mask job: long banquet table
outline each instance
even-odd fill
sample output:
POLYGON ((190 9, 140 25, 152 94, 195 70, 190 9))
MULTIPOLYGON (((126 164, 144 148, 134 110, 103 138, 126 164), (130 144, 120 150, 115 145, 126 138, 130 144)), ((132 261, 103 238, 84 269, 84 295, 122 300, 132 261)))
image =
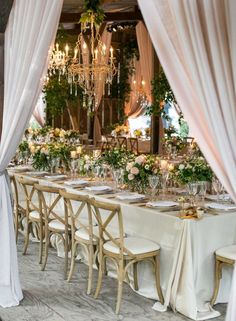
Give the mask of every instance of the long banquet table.
MULTIPOLYGON (((100 200, 113 203, 120 203, 123 215, 125 232, 129 235, 145 238, 153 241, 159 244, 161 248, 160 261, 161 281, 161 285, 165 301, 164 307, 158 302, 154 304, 153 308, 160 311, 165 311, 167 306, 171 306, 173 310, 181 313, 194 320, 204 320, 218 316, 220 313, 214 310, 209 306, 209 302, 213 293, 214 281, 214 251, 219 248, 236 243, 236 212, 226 213, 222 213, 217 215, 205 214, 201 220, 185 219, 179 219, 177 211, 169 212, 164 212, 136 204, 130 204, 120 201, 108 195, 90 195, 100 200)), ((140 263, 138 270, 139 286, 139 294, 152 299, 158 300, 155 288, 155 284, 153 274, 151 267, 148 263, 140 263)), ((231 269, 227 267, 223 269, 223 275, 218 296, 216 303, 228 302, 232 273, 231 269)), ((66 190, 81 194, 88 194, 88 191, 75 189, 58 182, 43 178, 35 178, 42 184, 66 188, 66 190)), ((27 173, 20 173, 19 175, 29 177, 27 173)))

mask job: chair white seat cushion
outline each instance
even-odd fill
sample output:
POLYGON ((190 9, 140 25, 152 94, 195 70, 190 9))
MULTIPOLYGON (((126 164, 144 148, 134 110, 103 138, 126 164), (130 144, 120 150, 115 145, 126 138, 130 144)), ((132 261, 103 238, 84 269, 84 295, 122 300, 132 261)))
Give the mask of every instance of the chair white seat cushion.
MULTIPOLYGON (((128 238, 124 238, 124 247, 128 250, 133 254, 135 255, 147 253, 155 251, 159 251, 160 247, 159 245, 151 241, 145 239, 133 237, 126 237, 128 238)), ((115 254, 119 254, 119 248, 111 241, 109 241, 104 244, 104 249, 115 254)), ((127 255, 127 252, 123 254, 127 255)))
POLYGON ((235 260, 236 260, 236 245, 232 245, 230 246, 226 246, 228 247, 221 248, 215 251, 216 255, 218 255, 228 259, 235 260))
POLYGON ((51 228, 56 229, 62 231, 66 230, 65 229, 65 225, 61 222, 58 220, 54 220, 50 221, 48 225, 50 229, 51 228))
MULTIPOLYGON (((88 231, 81 227, 75 233, 76 236, 87 241, 89 240, 89 235, 88 231)), ((118 238, 120 237, 119 232, 118 230, 112 228, 108 228, 107 231, 111 234, 113 238, 118 238)), ((93 234, 95 237, 94 236, 93 241, 96 241, 99 237, 99 228, 98 226, 94 226, 93 229, 93 234)), ((105 234, 104 233, 104 237, 107 241, 109 239, 107 235, 105 234)))
POLYGON ((40 219, 40 215, 38 211, 31 211, 29 214, 29 216, 31 219, 35 219, 39 220, 40 219))

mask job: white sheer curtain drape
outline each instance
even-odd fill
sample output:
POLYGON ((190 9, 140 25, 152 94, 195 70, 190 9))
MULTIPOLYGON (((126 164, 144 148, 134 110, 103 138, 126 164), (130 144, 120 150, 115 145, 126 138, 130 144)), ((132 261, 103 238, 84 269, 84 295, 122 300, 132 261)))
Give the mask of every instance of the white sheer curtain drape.
POLYGON ((44 100, 44 94, 42 93, 39 98, 36 104, 36 106, 33 112, 33 115, 34 117, 41 127, 43 127, 45 124, 45 108, 46 106, 44 100))
POLYGON ((13 216, 10 198, 9 188, 7 182, 7 178, 4 174, 6 168, 14 154, 35 106, 42 88, 42 83, 41 78, 46 64, 49 46, 53 42, 56 32, 63 2, 63 0, 45 0, 41 1, 27 0, 15 0, 12 9, 5 34, 5 76, 4 103, 3 124, 0 151, 0 256, 1 260, 0 267, 0 306, 5 307, 17 305, 22 298, 22 294, 19 280, 13 222, 13 216))
MULTIPOLYGON (((224 0, 220 1, 210 0, 193 0, 189 1, 167 0, 138 0, 145 22, 158 56, 179 104, 190 127, 191 131, 196 138, 199 145, 206 158, 216 174, 221 181, 235 202, 236 200, 236 100, 235 90, 236 78, 236 0, 224 0)), ((228 313, 228 321, 236 320, 236 311, 228 313)))

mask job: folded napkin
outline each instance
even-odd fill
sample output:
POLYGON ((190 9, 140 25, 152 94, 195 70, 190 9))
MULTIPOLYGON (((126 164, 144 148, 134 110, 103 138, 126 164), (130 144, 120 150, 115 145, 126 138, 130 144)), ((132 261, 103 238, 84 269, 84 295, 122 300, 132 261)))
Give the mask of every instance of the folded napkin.
POLYGON ((43 176, 49 173, 45 171, 29 171, 28 170, 27 175, 39 176, 43 176))
POLYGON ((177 203, 173 201, 157 201, 153 202, 149 202, 148 201, 147 206, 156 207, 173 207, 178 206, 178 203, 177 203))
POLYGON ((59 175, 46 175, 45 178, 52 180, 56 180, 65 178, 68 176, 61 174, 59 175))
POLYGON ((118 199, 123 200, 131 200, 129 201, 143 199, 145 198, 145 195, 141 194, 133 193, 125 193, 123 194, 119 194, 115 197, 118 199))
POLYGON ((105 185, 103 186, 91 186, 84 188, 87 190, 95 192, 110 191, 113 189, 109 186, 105 186, 105 185))
POLYGON ((218 210, 222 210, 226 211, 233 210, 231 211, 236 210, 236 205, 227 204, 215 203, 206 203, 205 206, 206 208, 218 210))
POLYGON ((78 185, 84 185, 88 184, 88 181, 84 180, 67 180, 69 181, 65 181, 64 184, 69 186, 78 185))

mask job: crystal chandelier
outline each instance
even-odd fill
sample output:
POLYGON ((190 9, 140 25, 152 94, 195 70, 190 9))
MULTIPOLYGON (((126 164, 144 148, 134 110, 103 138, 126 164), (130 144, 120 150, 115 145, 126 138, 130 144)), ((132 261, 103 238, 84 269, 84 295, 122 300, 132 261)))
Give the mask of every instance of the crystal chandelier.
MULTIPOLYGON (((81 87, 83 91, 83 105, 88 106, 91 111, 97 102, 96 91, 96 86, 98 86, 99 82, 103 81, 103 92, 104 94, 105 85, 107 85, 109 94, 113 78, 117 71, 114 63, 115 61, 113 48, 106 48, 106 46, 101 40, 99 33, 99 27, 94 23, 96 14, 92 13, 89 16, 89 20, 81 24, 81 31, 78 37, 74 51, 74 57, 68 57, 67 67, 66 70, 71 93, 72 93, 74 88, 75 95, 77 95, 77 86, 81 87)), ((68 51, 65 55, 67 56, 68 51)))
POLYGON ((65 51, 63 51, 59 50, 59 45, 57 42, 56 46, 51 46, 51 48, 49 50, 49 58, 48 71, 48 75, 51 76, 54 74, 58 73, 59 75, 59 82, 60 80, 60 76, 65 74, 66 72, 66 66, 69 48, 67 44, 65 47, 65 51))

